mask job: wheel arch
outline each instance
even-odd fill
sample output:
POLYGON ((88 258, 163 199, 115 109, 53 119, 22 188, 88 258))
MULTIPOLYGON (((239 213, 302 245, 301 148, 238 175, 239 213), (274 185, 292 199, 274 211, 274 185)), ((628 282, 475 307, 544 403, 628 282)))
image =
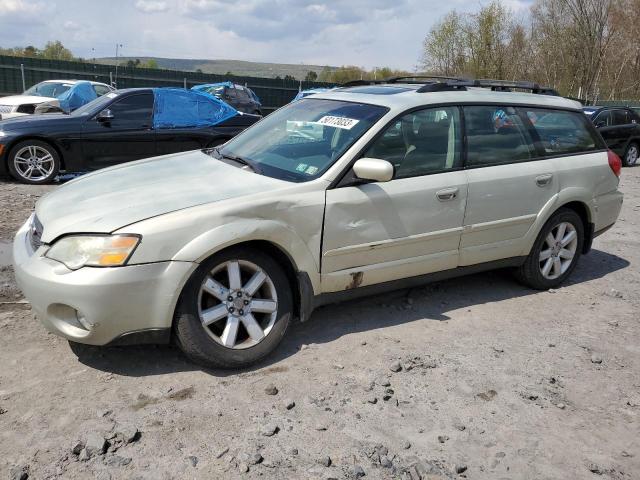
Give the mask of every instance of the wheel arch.
POLYGON ((572 201, 562 205, 554 211, 554 213, 563 208, 572 210, 578 214, 582 221, 584 229, 584 237, 582 253, 588 253, 592 244, 594 236, 594 222, 593 224, 591 213, 588 207, 584 202, 578 201, 572 201))
MULTIPOLYGON (((227 245, 212 252, 198 263, 201 263, 214 256, 229 250, 241 247, 259 251, 266 254, 276 261, 282 268, 291 288, 294 313, 301 321, 307 320, 312 310, 313 289, 307 273, 299 271, 295 261, 281 246, 271 241, 260 239, 241 241, 227 245)), ((185 288, 189 285, 191 276, 182 284, 179 297, 182 297, 185 288)), ((175 310, 178 308, 179 300, 174 307, 174 314, 172 317, 172 326, 176 319, 175 310)))

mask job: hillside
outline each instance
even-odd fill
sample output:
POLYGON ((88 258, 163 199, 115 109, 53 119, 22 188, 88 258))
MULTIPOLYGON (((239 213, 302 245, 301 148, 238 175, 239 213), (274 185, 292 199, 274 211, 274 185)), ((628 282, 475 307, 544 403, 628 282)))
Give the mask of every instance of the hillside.
MULTIPOLYGON (((316 65, 268 63, 233 60, 182 59, 151 57, 119 57, 120 66, 130 60, 138 59, 143 63, 152 59, 156 61, 159 67, 165 69, 187 71, 195 71, 199 69, 204 73, 225 74, 230 71, 233 75, 270 78, 283 77, 290 75, 298 79, 304 79, 309 71, 314 71, 319 75, 325 66, 316 65)), ((115 64, 115 57, 96 58, 96 63, 115 64)), ((337 67, 327 67, 333 70, 337 67)))

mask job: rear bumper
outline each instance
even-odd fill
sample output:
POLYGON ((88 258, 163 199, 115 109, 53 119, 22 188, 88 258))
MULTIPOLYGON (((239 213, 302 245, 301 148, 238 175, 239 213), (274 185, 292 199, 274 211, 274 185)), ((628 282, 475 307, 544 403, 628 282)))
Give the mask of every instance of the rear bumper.
POLYGON ((67 269, 64 265, 42 256, 47 247, 40 247, 36 252, 32 251, 27 236, 29 221, 16 234, 13 247, 15 275, 18 284, 38 317, 47 330, 75 342, 97 345, 130 343, 141 332, 163 331, 165 335, 171 326, 174 310, 183 285, 197 265, 189 262, 162 262, 113 268, 95 268, 85 267, 74 271, 67 269))
POLYGON ((623 200, 623 193, 615 189, 614 191, 600 195, 595 198, 595 207, 594 236, 596 236, 606 229, 611 227, 616 221, 622 208, 623 200))

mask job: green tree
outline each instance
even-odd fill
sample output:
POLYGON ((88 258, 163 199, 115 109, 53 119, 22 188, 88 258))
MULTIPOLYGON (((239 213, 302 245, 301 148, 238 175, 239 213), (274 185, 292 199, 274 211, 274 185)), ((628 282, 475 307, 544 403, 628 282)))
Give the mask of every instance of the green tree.
POLYGON ((304 80, 310 82, 315 82, 318 78, 318 74, 314 71, 308 71, 306 75, 304 80))
POLYGON ((284 80, 287 81, 296 81, 295 77, 291 75, 287 74, 286 76, 285 74, 284 80))
POLYGON ((144 65, 145 68, 156 69, 160 68, 159 67, 158 62, 154 59, 149 59, 144 65))
POLYGON ((64 46, 59 40, 47 42, 44 48, 41 53, 41 57, 46 59, 57 60, 63 60, 70 61, 75 59, 71 51, 64 47, 64 46))

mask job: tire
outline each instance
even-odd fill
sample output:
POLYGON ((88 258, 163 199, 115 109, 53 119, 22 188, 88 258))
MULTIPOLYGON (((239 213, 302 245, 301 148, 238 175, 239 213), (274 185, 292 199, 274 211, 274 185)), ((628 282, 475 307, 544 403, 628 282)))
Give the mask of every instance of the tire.
POLYGON ((530 253, 523 264, 515 273, 520 282, 534 289, 545 290, 556 287, 561 284, 572 272, 581 256, 584 240, 584 225, 579 215, 573 210, 566 208, 561 208, 545 223, 536 240, 530 253), (560 225, 565 225, 563 238, 565 242, 572 230, 575 234, 575 238, 561 246, 556 246, 560 232, 557 230, 560 225), (551 240, 550 235, 554 238, 553 247, 549 244, 551 240), (567 251, 573 254, 571 258, 567 258, 567 251), (551 267, 546 274, 544 272, 550 263, 551 267))
POLYGON ((259 361, 275 349, 285 334, 291 319, 293 306, 291 287, 283 270, 272 258, 258 251, 242 247, 235 247, 214 255, 202 264, 194 273, 183 290, 174 318, 174 333, 179 347, 192 361, 208 368, 242 368, 259 361), (261 271, 266 277, 255 291, 250 281, 261 271), (231 289, 231 279, 236 266, 240 271, 239 279, 231 289), (263 337, 259 335, 256 325, 261 329, 263 337), (247 313, 244 309, 252 309, 247 313))
POLYGON ((631 142, 628 146, 622 159, 623 166, 627 167, 631 167, 637 165, 638 161, 640 158, 640 148, 639 144, 635 142, 631 142))
POLYGON ((23 183, 30 184, 44 184, 52 182, 57 175, 60 169, 60 158, 56 150, 49 144, 40 140, 32 139, 20 142, 11 149, 7 158, 8 170, 13 178, 23 183))

